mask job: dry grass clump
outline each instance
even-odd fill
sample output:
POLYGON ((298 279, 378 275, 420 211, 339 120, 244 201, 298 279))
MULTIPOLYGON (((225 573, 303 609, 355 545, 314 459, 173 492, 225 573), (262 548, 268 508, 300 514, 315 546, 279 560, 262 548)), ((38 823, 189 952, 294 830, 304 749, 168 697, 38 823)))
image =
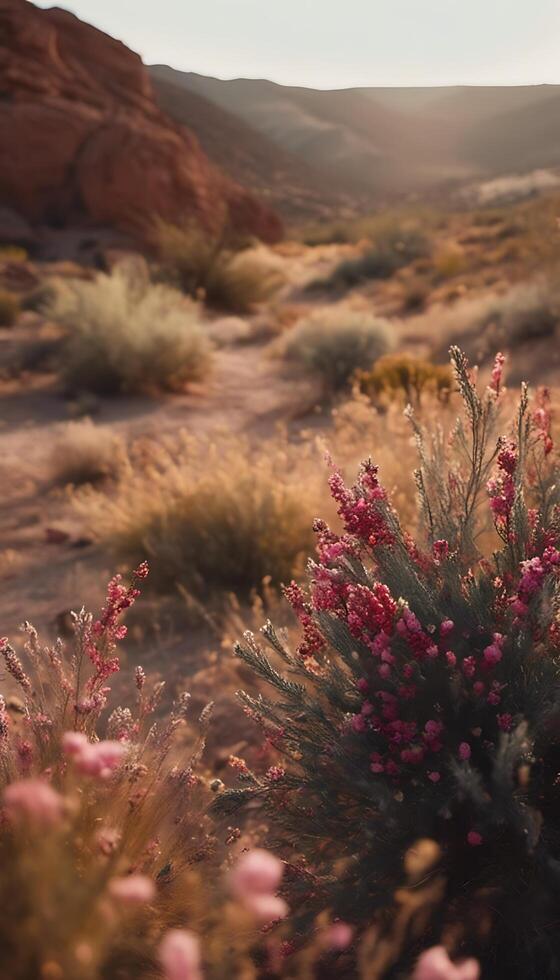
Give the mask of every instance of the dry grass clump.
POLYGON ((210 307, 238 314, 249 313, 258 305, 268 300, 278 291, 283 281, 277 267, 266 259, 262 251, 240 251, 240 242, 234 241, 226 232, 214 237, 195 225, 177 226, 160 222, 156 230, 156 242, 161 264, 161 272, 166 279, 184 292, 198 299, 203 299, 210 307))
POLYGON ((245 440, 221 439, 209 448, 207 442, 192 440, 184 433, 166 444, 144 447, 144 457, 133 463, 118 489, 111 495, 89 489, 75 503, 90 529, 121 559, 133 562, 144 556, 149 556, 153 577, 161 589, 173 589, 178 585, 207 601, 215 594, 231 591, 245 597, 252 589, 259 589, 267 576, 275 585, 289 581, 313 546, 312 525, 317 478, 307 464, 305 451, 289 446, 285 440, 266 444, 255 452, 245 440))
POLYGON ((124 464, 125 452, 122 438, 106 428, 95 425, 90 418, 86 418, 67 423, 54 441, 50 458, 50 470, 51 478, 56 484, 77 486, 88 483, 97 483, 109 477, 116 477, 124 464))
POLYGON ((438 365, 424 359, 405 354, 396 354, 381 357, 370 371, 363 371, 358 373, 358 382, 361 390, 373 400, 386 398, 390 400, 399 399, 406 404, 420 405, 423 397, 429 395, 433 396, 443 403, 447 402, 454 385, 453 375, 449 364, 438 365))
POLYGON ((356 370, 367 367, 389 351, 393 343, 393 339, 389 323, 385 320, 367 313, 340 306, 319 309, 303 319, 289 332, 282 346, 285 357, 297 363, 320 378, 328 392, 336 392, 347 386, 356 370))
POLYGON ((20 304, 17 297, 12 293, 4 289, 0 289, 0 327, 10 327, 14 325, 17 319, 20 309, 20 304))
POLYGON ((205 298, 210 306, 239 314, 251 313, 257 306, 272 299, 284 283, 283 277, 277 267, 256 251, 247 251, 238 253, 216 264, 209 275, 205 289, 205 298))
POLYGON ((102 274, 94 282, 76 281, 56 294, 48 309, 48 316, 67 329, 67 337, 60 351, 60 374, 70 390, 88 390, 103 394, 148 392, 156 389, 179 390, 188 382, 202 378, 210 365, 210 343, 203 330, 197 308, 184 300, 178 292, 164 285, 152 285, 145 276, 135 274, 124 266, 119 266, 109 275, 102 274))

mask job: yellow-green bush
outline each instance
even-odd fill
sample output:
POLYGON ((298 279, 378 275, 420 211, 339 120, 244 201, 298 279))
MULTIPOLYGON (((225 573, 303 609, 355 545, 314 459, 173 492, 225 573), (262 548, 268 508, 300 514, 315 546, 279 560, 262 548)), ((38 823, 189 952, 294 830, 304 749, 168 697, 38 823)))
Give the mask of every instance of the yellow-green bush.
POLYGON ((402 397, 406 403, 419 405, 424 394, 434 394, 440 401, 447 402, 453 386, 453 377, 449 364, 437 365, 423 359, 404 354, 382 356, 369 371, 358 372, 358 379, 360 390, 374 401, 385 395, 389 400, 402 397))
POLYGON ((438 279, 443 280, 448 279, 461 274, 465 272, 468 266, 467 258, 463 249, 456 245, 451 244, 438 251, 434 257, 433 264, 434 270, 438 279))

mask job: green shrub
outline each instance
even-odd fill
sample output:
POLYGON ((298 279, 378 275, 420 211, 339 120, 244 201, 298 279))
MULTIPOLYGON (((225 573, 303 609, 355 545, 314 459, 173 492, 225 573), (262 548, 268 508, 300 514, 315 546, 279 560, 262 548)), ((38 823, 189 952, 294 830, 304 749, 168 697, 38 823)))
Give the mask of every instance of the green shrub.
POLYGON ((168 281, 192 297, 204 300, 209 306, 237 314, 251 312, 255 306, 271 298, 282 284, 282 278, 276 269, 265 261, 263 257, 241 251, 241 246, 245 244, 225 233, 213 236, 196 225, 176 226, 160 222, 156 229, 156 242, 161 264, 161 275, 168 281))
POLYGON ((340 307, 327 308, 313 313, 299 322, 290 332, 284 345, 284 357, 298 363, 321 379, 328 390, 335 391, 342 389, 348 384, 356 370, 370 365, 392 347, 392 337, 389 324, 384 320, 367 313, 340 307))
POLYGON ((101 274, 94 282, 75 281, 57 295, 47 311, 51 318, 66 328, 67 336, 60 350, 60 372, 65 383, 71 390, 89 390, 97 393, 144 392, 156 389, 179 390, 188 382, 202 377, 209 367, 210 344, 202 328, 197 308, 183 299, 178 292, 164 285, 153 285, 142 276, 134 276, 125 267, 119 267, 110 275, 101 274))
POLYGON ((449 365, 437 365, 423 359, 404 354, 397 354, 381 357, 370 371, 358 372, 359 388, 373 400, 386 395, 390 400, 400 396, 408 404, 420 405, 423 394, 431 393, 443 402, 447 401, 453 387, 453 376, 449 365))
POLYGON ((0 327, 10 327, 14 325, 19 314, 20 306, 18 299, 14 294, 8 291, 0 289, 0 327))
MULTIPOLYGON (((268 695, 241 691, 241 702, 276 751, 263 765, 236 767, 241 779, 216 800, 216 809, 236 823, 241 805, 268 828, 268 838, 294 870, 292 890, 300 901, 300 929, 304 935, 317 906, 328 907, 371 937, 368 977, 410 977, 415 957, 428 945, 443 941, 460 956, 475 954, 481 962, 481 976, 499 980, 552 980, 560 970, 560 936, 554 925, 558 904, 560 685, 558 600, 560 588, 560 536, 556 509, 560 502, 560 463, 550 436, 550 409, 544 396, 532 407, 523 388, 518 409, 498 443, 503 359, 497 357, 489 388, 477 391, 466 359, 455 349, 451 352, 465 408, 449 440, 414 425, 419 455, 402 465, 415 466, 425 531, 414 540, 402 528, 371 458, 364 461, 353 487, 334 469, 330 482, 343 533, 317 520, 317 559, 309 565, 309 588, 291 585, 286 594, 301 625, 299 644, 292 645, 267 622, 262 630, 267 649, 248 633, 235 651, 268 687, 268 695), (404 889, 403 861, 416 880, 411 892, 404 889), (399 936, 406 945, 403 957, 392 941, 399 936)), ((478 978, 478 971, 433 966, 412 976, 478 978)))

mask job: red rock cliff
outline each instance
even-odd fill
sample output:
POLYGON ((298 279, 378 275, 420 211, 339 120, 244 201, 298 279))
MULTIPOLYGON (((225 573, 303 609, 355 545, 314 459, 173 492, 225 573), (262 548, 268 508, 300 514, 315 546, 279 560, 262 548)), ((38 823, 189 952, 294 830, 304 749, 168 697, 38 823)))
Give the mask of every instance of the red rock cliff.
POLYGON ((154 215, 177 221, 192 215, 209 228, 217 226, 228 209, 235 227, 272 242, 281 236, 280 220, 254 197, 220 172, 206 157, 195 138, 185 127, 179 126, 157 108, 148 74, 139 57, 124 45, 59 8, 40 9, 25 0, 0 0, 0 204, 14 208, 31 221, 64 225, 83 223, 109 226, 145 238, 154 215))

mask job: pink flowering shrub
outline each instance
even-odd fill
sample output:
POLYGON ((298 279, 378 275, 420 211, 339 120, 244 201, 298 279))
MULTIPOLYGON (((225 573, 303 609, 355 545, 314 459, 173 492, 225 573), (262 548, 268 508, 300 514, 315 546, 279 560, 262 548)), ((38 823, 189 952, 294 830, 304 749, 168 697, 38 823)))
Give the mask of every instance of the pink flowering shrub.
MULTIPOLYGON (((463 354, 452 348, 452 364, 465 409, 448 441, 437 431, 428 436, 412 417, 419 455, 416 479, 425 534, 413 541, 402 528, 373 463, 366 459, 354 486, 347 487, 336 468, 329 479, 341 526, 338 532, 317 520, 317 559, 309 563, 309 590, 292 583, 285 592, 301 625, 301 643, 291 651, 269 622, 261 631, 273 653, 268 657, 249 633, 235 651, 276 691, 276 699, 240 694, 246 711, 262 729, 267 749, 267 772, 253 772, 243 760, 234 760, 239 784, 219 796, 215 809, 228 815, 249 802, 269 824, 270 837, 289 864, 290 898, 302 936, 319 903, 363 931, 374 917, 381 937, 393 929, 391 910, 402 901, 403 859, 419 836, 437 843, 437 857, 416 886, 416 898, 426 891, 429 912, 420 928, 401 932, 399 970, 411 970, 419 951, 450 936, 458 957, 477 956, 489 978, 553 977, 560 973, 560 943, 555 923, 560 900, 560 660, 560 470, 551 435, 551 411, 547 392, 538 392, 534 408, 523 386, 517 414, 511 424, 501 423, 504 358, 498 355, 488 388, 481 392, 463 354)), ((426 956, 417 976, 437 976, 435 954, 426 956)), ((475 976, 473 964, 448 970, 449 977, 475 976)))
MULTIPOLYGON (((105 608, 97 619, 82 611, 74 617, 75 643, 69 652, 60 643, 44 648, 30 623, 24 624, 25 647, 21 657, 5 638, 0 647, 10 698, 0 696, 0 895, 3 911, 0 927, 1 975, 12 980, 100 980, 106 978, 205 980, 227 976, 257 977, 255 951, 262 943, 260 929, 286 917, 288 904, 277 894, 284 868, 279 859, 259 850, 245 852, 235 864, 214 834, 206 812, 211 792, 201 761, 210 706, 204 711, 195 732, 186 723, 190 695, 182 694, 167 715, 160 708, 163 684, 150 685, 141 667, 134 672, 135 703, 132 707, 112 706, 110 682, 120 668, 117 646, 127 633, 121 617, 134 602, 148 570, 145 564, 138 567, 129 587, 118 576, 110 582, 105 608)), ((228 833, 228 843, 234 844, 240 833, 228 833)))
MULTIPOLYGON (((150 685, 141 666, 134 671, 135 706, 113 706, 110 681, 119 671, 118 645, 127 633, 121 618, 136 599, 148 568, 139 566, 129 587, 118 576, 109 583, 106 605, 97 619, 82 611, 74 617, 75 642, 68 652, 61 642, 44 648, 30 623, 24 624, 24 647, 22 655, 4 638, 0 646, 8 698, 0 697, 0 899, 4 905, 0 925, 1 975, 14 980, 218 980, 228 977, 258 978, 327 976, 354 963, 347 953, 355 937, 352 925, 322 909, 311 923, 304 944, 292 944, 283 860, 253 844, 256 828, 243 841, 239 827, 217 834, 206 810, 215 784, 201 766, 209 708, 204 710, 194 734, 186 722, 190 695, 182 694, 167 714, 161 709, 162 684, 150 685)), ((281 783, 286 776, 284 767, 269 768, 266 778, 281 783)))

